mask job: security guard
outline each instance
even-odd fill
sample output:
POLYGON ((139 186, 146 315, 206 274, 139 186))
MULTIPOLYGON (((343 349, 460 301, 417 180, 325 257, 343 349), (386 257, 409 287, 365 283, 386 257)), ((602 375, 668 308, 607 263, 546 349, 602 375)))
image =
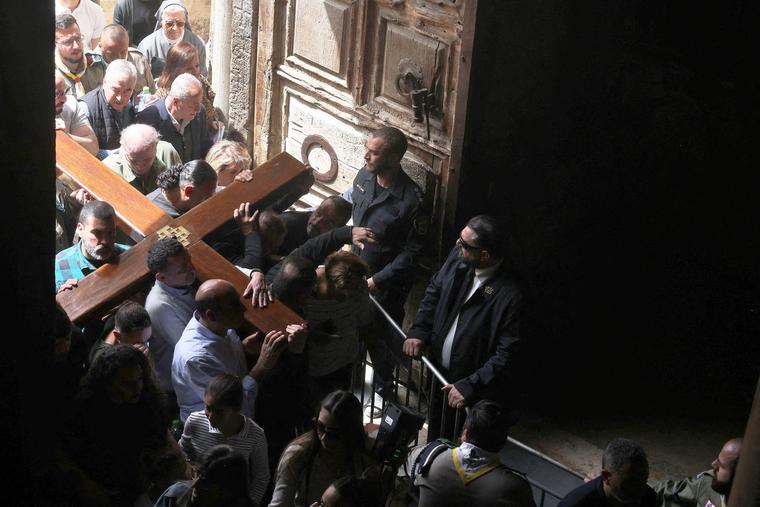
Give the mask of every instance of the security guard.
POLYGON ((692 478, 688 478, 678 481, 669 480, 656 482, 652 487, 657 494, 657 505, 665 507, 726 507, 741 447, 742 438, 735 438, 725 443, 716 459, 712 464, 712 470, 703 472, 692 478))
MULTIPOLYGON (((341 196, 352 204, 353 225, 366 228, 367 232, 361 237, 353 236, 353 251, 369 264, 372 276, 367 280, 368 287, 375 298, 399 325, 403 322, 405 301, 412 282, 412 276, 427 233, 428 215, 423 209, 423 195, 421 190, 402 169, 400 163, 408 147, 406 136, 398 128, 386 127, 372 132, 366 144, 365 165, 358 173, 351 188, 341 196)), ((382 396, 391 391, 393 368, 387 344, 396 334, 382 318, 376 334, 370 333, 364 337, 375 370, 376 393, 382 396)))
POLYGON ((423 246, 428 227, 428 216, 423 207, 423 192, 402 169, 400 163, 407 148, 407 140, 404 134, 396 128, 386 127, 373 132, 366 143, 365 165, 356 175, 351 189, 343 194, 344 198, 353 204, 352 214, 353 225, 371 229, 366 237, 354 239, 362 245, 353 247, 354 252, 370 265, 372 276, 367 280, 369 288, 392 317, 399 323, 403 320, 403 305, 412 282, 412 274, 423 246))

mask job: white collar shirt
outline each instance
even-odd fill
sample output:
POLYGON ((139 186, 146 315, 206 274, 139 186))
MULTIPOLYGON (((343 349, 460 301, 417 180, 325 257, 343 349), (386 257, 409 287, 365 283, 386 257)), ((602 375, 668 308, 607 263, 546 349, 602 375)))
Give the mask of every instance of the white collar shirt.
MULTIPOLYGON (((472 285, 464 301, 468 301, 478 289, 493 276, 501 265, 501 261, 495 265, 481 269, 475 269, 475 273, 472 285)), ((454 342, 459 316, 458 314, 451 325, 444 341, 441 353, 441 363, 443 367, 449 369, 451 362, 451 355, 453 348, 454 342)))
POLYGON ((245 352, 241 340, 233 329, 228 330, 225 336, 218 335, 202 324, 197 310, 188 323, 179 341, 175 346, 172 364, 172 382, 180 409, 180 419, 184 422, 191 413, 205 408, 203 400, 205 389, 214 377, 224 373, 238 376, 242 380, 244 392, 243 414, 253 418, 253 410, 257 389, 256 381, 248 374, 245 352))

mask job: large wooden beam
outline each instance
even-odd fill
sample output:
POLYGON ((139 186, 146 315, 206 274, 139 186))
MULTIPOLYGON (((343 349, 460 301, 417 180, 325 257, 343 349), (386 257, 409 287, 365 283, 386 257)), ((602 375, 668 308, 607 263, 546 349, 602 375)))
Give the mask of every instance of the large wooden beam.
MULTIPOLYGON (((249 281, 249 277, 231 264, 223 257, 204 242, 197 242, 189 248, 193 264, 196 269, 197 277, 202 281, 214 278, 221 278, 233 284, 241 295, 249 281)), ((272 330, 282 330, 282 323, 303 324, 303 319, 284 304, 276 300, 265 308, 253 308, 250 299, 244 297, 243 301, 246 307, 246 320, 254 325, 257 329, 266 333, 272 330)))
POLYGON ((149 201, 136 189, 130 185, 124 185, 124 180, 118 175, 100 162, 63 131, 56 130, 56 168, 68 176, 97 199, 106 201, 114 207, 122 230, 138 241, 173 221, 165 212, 149 201), (141 237, 133 237, 132 231, 138 233, 141 237))
MULTIPOLYGON (((67 134, 57 133, 58 168, 69 176, 96 197, 113 205, 121 220, 145 235, 145 239, 120 256, 116 263, 105 265, 78 282, 76 289, 58 294, 57 298, 73 322, 81 323, 101 315, 115 306, 141 288, 150 276, 146 263, 148 249, 165 233, 164 227, 179 232, 190 251, 199 253, 204 259, 195 262, 201 279, 235 277, 230 281, 238 285, 243 283, 243 274, 218 254, 210 255, 211 248, 202 243, 204 237, 231 219, 233 210, 243 202, 250 202, 257 206, 264 206, 283 187, 307 169, 303 164, 285 152, 254 169, 254 178, 248 182, 235 182, 174 221, 136 190, 79 146, 67 134)), ((254 327, 262 330, 281 329, 284 323, 300 322, 295 313, 281 309, 284 305, 275 305, 274 311, 255 311, 250 307, 246 317, 254 327)))

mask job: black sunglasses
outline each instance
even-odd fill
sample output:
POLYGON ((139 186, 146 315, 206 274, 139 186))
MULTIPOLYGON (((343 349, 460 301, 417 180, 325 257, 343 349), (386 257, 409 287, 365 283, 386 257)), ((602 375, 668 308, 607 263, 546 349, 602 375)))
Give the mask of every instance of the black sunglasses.
POLYGON ((341 437, 341 432, 337 429, 329 428, 317 419, 313 419, 314 428, 318 434, 323 434, 331 438, 338 439, 341 437))

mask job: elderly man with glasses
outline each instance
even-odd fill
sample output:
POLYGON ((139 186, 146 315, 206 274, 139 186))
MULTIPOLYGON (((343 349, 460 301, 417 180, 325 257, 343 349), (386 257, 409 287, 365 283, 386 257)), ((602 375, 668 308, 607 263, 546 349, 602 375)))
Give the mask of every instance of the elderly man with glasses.
POLYGON ((138 48, 146 57, 150 63, 153 76, 160 76, 165 64, 166 55, 172 46, 181 41, 188 42, 197 48, 199 55, 201 75, 207 76, 205 41, 192 32, 188 17, 188 12, 182 0, 165 0, 161 5, 157 13, 157 20, 155 31, 146 37, 139 43, 138 48))
MULTIPOLYGON (((441 390, 447 398, 449 406, 457 409, 472 405, 483 398, 497 401, 504 406, 513 407, 519 395, 517 365, 521 344, 519 327, 522 297, 505 252, 505 232, 495 219, 486 215, 479 215, 469 220, 443 266, 431 279, 413 325, 409 330, 402 349, 407 356, 418 357, 424 352, 442 367, 444 376, 452 383, 444 385, 441 390)), ((430 438, 437 438, 436 415, 431 415, 430 438)), ((442 405, 433 401, 430 408, 434 411, 442 405)))

